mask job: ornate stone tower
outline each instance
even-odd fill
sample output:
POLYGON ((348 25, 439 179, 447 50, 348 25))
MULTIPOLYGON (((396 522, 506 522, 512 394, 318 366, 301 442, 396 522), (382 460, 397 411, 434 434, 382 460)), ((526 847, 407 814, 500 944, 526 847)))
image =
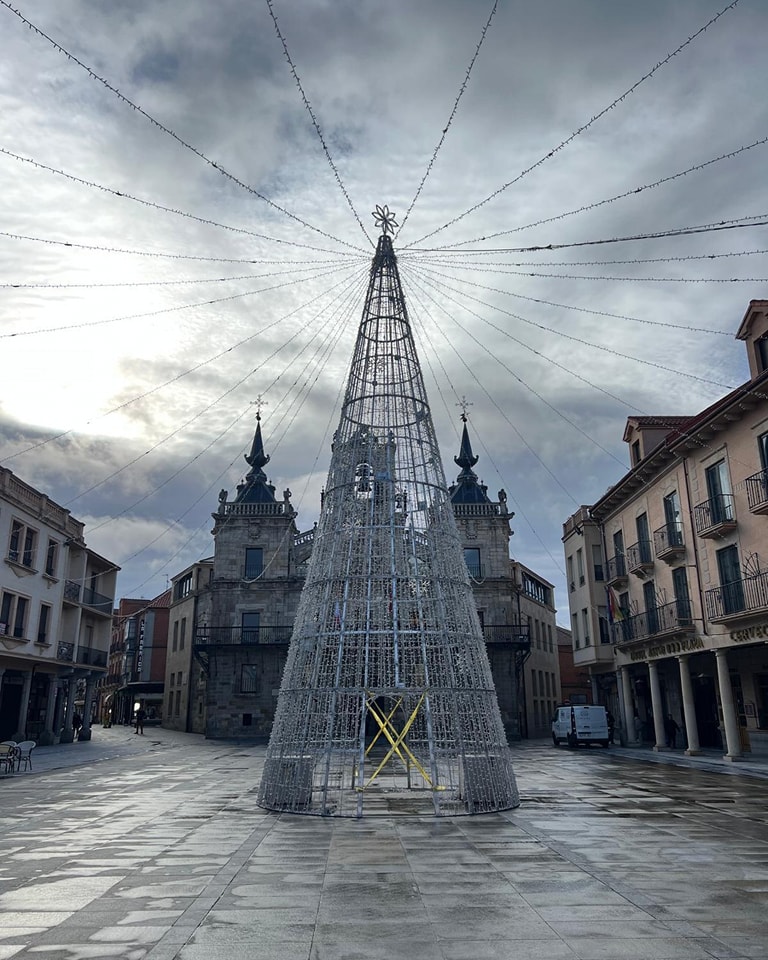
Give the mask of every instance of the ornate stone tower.
POLYGON ((485 484, 479 481, 474 468, 480 458, 473 453, 466 416, 464 411, 460 453, 453 460, 461 469, 456 480, 448 489, 486 645, 505 730, 510 740, 519 740, 521 735, 522 685, 523 666, 531 646, 528 624, 521 612, 520 591, 509 553, 509 541, 512 534, 510 522, 515 513, 508 511, 506 492, 500 489, 495 501, 490 498, 485 484))
POLYGON ((194 651, 207 676, 206 705, 206 735, 212 737, 265 736, 271 728, 281 678, 303 581, 293 548, 297 530, 288 489, 279 500, 263 469, 271 458, 265 454, 261 429, 261 418, 259 413, 250 454, 245 457, 250 469, 231 502, 225 489, 220 492, 218 510, 213 514, 215 550, 210 590, 196 618, 194 651))
POLYGON ((519 800, 480 625, 443 470, 390 236, 392 217, 380 209, 383 231, 373 260, 367 295, 347 383, 340 423, 333 442, 331 464, 306 581, 295 623, 259 796, 260 805, 270 809, 323 815, 362 816, 364 812, 414 810, 422 798, 425 808, 438 815, 496 811, 516 806, 519 800))

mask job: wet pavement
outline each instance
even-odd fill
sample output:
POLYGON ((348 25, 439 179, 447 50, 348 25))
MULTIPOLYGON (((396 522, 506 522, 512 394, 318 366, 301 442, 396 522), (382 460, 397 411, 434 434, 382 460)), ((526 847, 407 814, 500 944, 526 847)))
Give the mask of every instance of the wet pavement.
POLYGON ((727 764, 716 755, 694 758, 635 750, 558 750, 543 741, 512 748, 523 805, 505 814, 437 820, 413 816, 334 820, 270 814, 254 805, 265 747, 227 744, 149 727, 142 738, 126 728, 95 729, 93 741, 34 750, 32 772, 0 777, 0 957, 35 957, 44 960, 218 960, 562 960, 768 957, 768 763, 727 764))

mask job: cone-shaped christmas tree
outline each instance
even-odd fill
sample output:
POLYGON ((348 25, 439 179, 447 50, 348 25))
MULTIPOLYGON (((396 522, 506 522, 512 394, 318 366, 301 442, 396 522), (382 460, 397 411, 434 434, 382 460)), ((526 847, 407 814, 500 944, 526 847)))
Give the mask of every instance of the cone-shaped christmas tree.
POLYGON ((484 642, 451 505, 385 215, 372 268, 311 557, 291 641, 258 800, 268 809, 323 815, 360 816, 365 812, 421 812, 420 798, 427 800, 429 812, 442 815, 496 811, 516 806, 519 801, 484 642))

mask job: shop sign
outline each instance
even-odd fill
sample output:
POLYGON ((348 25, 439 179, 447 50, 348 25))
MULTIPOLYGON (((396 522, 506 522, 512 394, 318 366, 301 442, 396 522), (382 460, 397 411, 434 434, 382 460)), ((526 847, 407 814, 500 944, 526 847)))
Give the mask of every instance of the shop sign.
POLYGON ((644 661, 650 659, 669 657, 695 650, 704 649, 704 641, 699 637, 694 636, 674 640, 631 652, 631 661, 644 661))
POLYGON ((760 624, 742 629, 736 630, 730 632, 730 639, 735 642, 747 642, 754 639, 768 639, 768 621, 760 624))
POLYGON ((140 677, 141 674, 143 663, 144 642, 145 622, 143 618, 141 619, 139 627, 138 650, 136 670, 140 677))

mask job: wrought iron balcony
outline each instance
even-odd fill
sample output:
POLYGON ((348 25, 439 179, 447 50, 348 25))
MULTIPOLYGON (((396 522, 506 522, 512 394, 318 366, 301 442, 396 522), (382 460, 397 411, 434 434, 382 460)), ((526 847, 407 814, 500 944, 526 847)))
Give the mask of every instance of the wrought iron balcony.
POLYGON ((632 574, 640 575, 652 569, 654 563, 651 540, 639 540, 638 542, 629 546, 626 552, 627 567, 632 574))
POLYGON ((277 625, 279 626, 239 627, 198 627, 194 639, 194 647, 207 647, 241 645, 267 645, 288 644, 290 640, 292 631, 292 625, 277 625))
POLYGON ((752 513, 759 514, 768 514, 768 469, 764 469, 745 480, 749 508, 752 513))
POLYGON ((521 621, 507 625, 483 625, 482 630, 486 644, 495 645, 503 645, 526 652, 530 650, 531 646, 530 630, 527 622, 521 621))
POLYGON ((715 537, 732 530, 736 527, 734 504, 734 497, 730 494, 720 494, 694 507, 694 517, 697 534, 703 538, 715 537))
POLYGON ((477 580, 483 578, 483 567, 481 561, 477 560, 470 560, 465 558, 468 572, 471 578, 477 580))
MULTIPOLYGON (((205 648, 219 646, 248 645, 254 644, 265 645, 284 645, 289 643, 292 632, 292 625, 281 625, 277 626, 261 626, 257 628, 227 627, 198 627, 193 644, 197 648, 205 648)), ((521 621, 505 625, 483 626, 483 635, 486 643, 493 645, 504 645, 526 651, 530 649, 531 643, 528 622, 521 621)))
POLYGON ((682 522, 676 521, 666 523, 654 532, 654 548, 656 557, 669 563, 674 562, 685 553, 685 547, 682 522))
POLYGON ((74 644, 72 643, 60 641, 58 645, 57 652, 57 659, 63 661, 72 662, 74 658, 74 644))
POLYGON ((681 633, 689 633, 694 629, 690 601, 681 599, 649 609, 641 613, 616 622, 613 626, 615 642, 620 644, 638 641, 653 637, 669 636, 681 633))
POLYGON ((704 592, 708 618, 712 620, 726 620, 740 617, 768 609, 768 571, 727 583, 704 592))
POLYGON ((618 554, 608 560, 608 580, 609 584, 613 585, 627 580, 627 569, 626 558, 624 554, 618 554))

